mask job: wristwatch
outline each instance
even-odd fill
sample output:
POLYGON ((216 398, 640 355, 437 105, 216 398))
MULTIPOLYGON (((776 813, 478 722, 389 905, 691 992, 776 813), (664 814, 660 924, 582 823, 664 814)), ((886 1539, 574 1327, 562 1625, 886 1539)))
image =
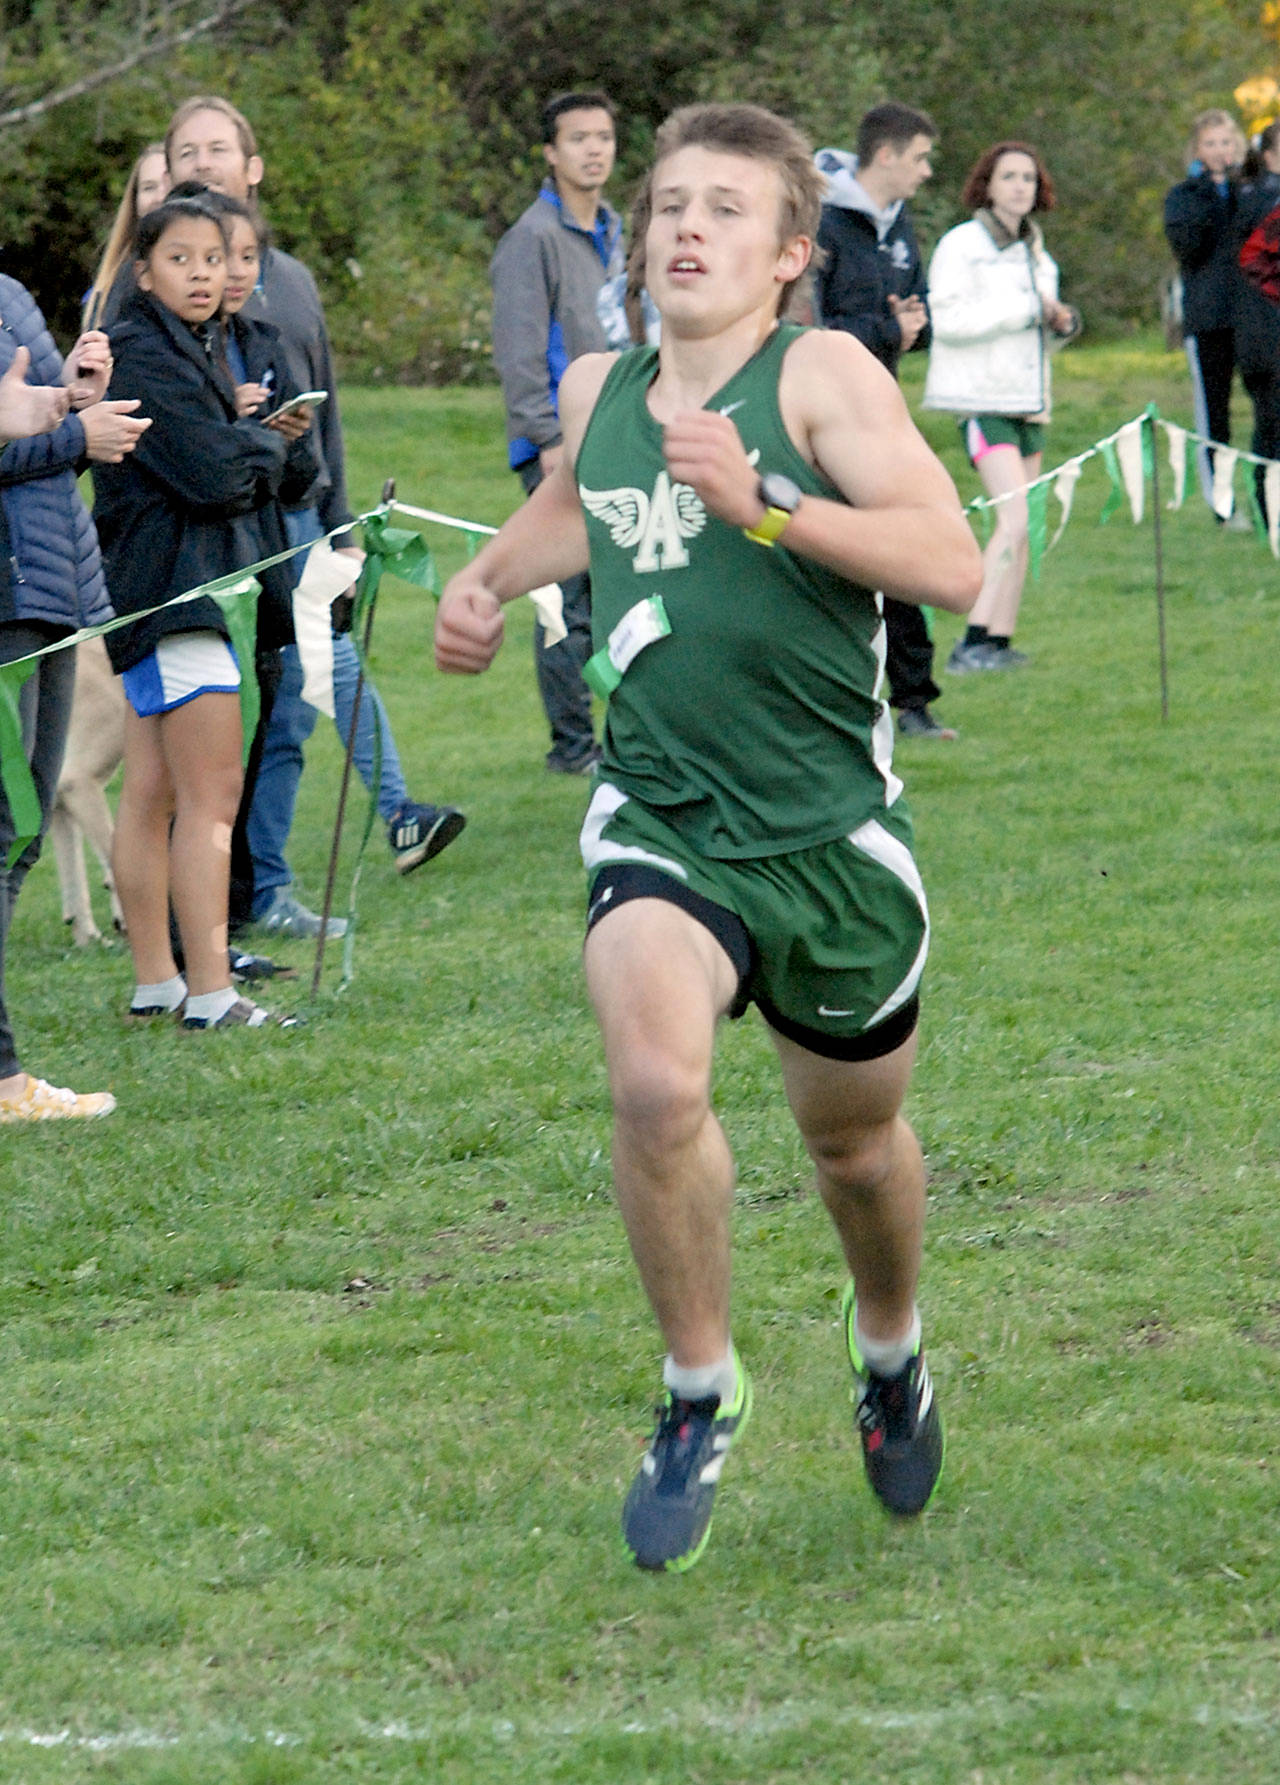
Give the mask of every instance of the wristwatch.
POLYGON ((793 480, 779 473, 766 473, 760 479, 758 487, 759 498, 765 504, 765 514, 755 526, 742 529, 747 537, 763 546, 772 547, 783 532, 802 498, 803 492, 793 480))

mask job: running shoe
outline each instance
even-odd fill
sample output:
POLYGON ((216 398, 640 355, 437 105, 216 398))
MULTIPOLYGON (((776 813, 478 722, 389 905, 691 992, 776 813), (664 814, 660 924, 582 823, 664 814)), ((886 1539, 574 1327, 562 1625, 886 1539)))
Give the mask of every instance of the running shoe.
POLYGON ((0 1101, 0 1125, 64 1119, 92 1119, 110 1114, 116 1107, 115 1097, 109 1092, 78 1094, 69 1089, 56 1086, 28 1074, 21 1092, 0 1101))
POLYGON ((460 835, 467 822, 464 813, 450 806, 441 807, 413 802, 404 807, 388 824, 388 840, 394 856, 397 874, 406 874, 436 856, 460 835))
POLYGON ((884 1378, 868 1369, 858 1351, 854 1337, 855 1292, 851 1281, 843 1292, 842 1311, 847 1347, 855 1378, 853 1396, 867 1477, 874 1494, 889 1511, 901 1517, 913 1517, 925 1509, 941 1474, 945 1448, 942 1424, 922 1348, 917 1350, 898 1374, 884 1378))
MULTIPOLYGON (((259 932, 288 939, 316 939, 325 925, 321 915, 310 910, 295 896, 287 885, 276 888, 268 905, 253 920, 252 927, 259 932)), ((347 930, 347 919, 331 916, 327 922, 326 940, 341 939, 347 930)))
POLYGON ((941 724, 928 707, 903 708, 898 719, 898 730, 904 736, 927 738, 937 741, 956 741, 959 734, 955 729, 941 724))
POLYGON ((752 1380, 734 1354, 738 1372, 737 1392, 731 1405, 722 1409, 718 1395, 690 1402, 667 1395, 655 1410, 657 1426, 625 1502, 622 1519, 624 1542, 634 1562, 644 1570, 684 1572, 698 1561, 709 1537, 715 1493, 727 1453, 749 1421, 753 1402, 752 1380))

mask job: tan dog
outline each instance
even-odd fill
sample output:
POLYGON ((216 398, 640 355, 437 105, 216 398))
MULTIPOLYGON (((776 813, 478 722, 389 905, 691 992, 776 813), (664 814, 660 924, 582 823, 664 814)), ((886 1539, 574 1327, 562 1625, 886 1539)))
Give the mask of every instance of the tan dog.
POLYGON ((74 943, 79 947, 103 938, 92 913, 83 844, 87 836, 101 865, 103 882, 109 892, 114 928, 123 933, 125 925, 110 866, 114 821, 104 790, 123 757, 125 698, 120 680, 112 670, 101 638, 78 644, 75 689, 65 755, 49 829, 59 876, 63 920, 71 924, 74 943))

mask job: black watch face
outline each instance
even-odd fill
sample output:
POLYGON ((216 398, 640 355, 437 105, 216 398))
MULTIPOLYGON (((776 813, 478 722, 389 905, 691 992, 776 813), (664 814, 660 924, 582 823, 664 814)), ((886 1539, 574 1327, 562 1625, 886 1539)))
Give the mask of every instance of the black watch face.
POLYGON ((792 514, 801 500, 803 492, 794 481, 782 474, 768 472, 760 480, 761 498, 767 507, 779 509, 792 514))

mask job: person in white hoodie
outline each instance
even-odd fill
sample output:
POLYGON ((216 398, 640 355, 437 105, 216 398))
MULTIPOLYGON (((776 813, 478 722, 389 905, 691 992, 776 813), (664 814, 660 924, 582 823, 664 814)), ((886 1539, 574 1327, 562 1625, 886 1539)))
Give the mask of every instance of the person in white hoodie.
POLYGON ((969 173, 961 198, 976 214, 941 238, 930 264, 928 294, 933 333, 923 405, 957 414, 968 454, 988 496, 1006 498, 994 508, 995 526, 984 556, 984 582, 965 633, 945 665, 953 673, 1007 669, 1025 665, 1026 655, 1010 647, 1029 561, 1028 506, 1022 490, 1040 474, 1044 432, 1051 405, 1049 352, 1080 333, 1080 314, 1058 298, 1058 268, 1032 215, 1055 207, 1053 184, 1037 152, 1025 143, 1004 141, 987 150, 969 173))

